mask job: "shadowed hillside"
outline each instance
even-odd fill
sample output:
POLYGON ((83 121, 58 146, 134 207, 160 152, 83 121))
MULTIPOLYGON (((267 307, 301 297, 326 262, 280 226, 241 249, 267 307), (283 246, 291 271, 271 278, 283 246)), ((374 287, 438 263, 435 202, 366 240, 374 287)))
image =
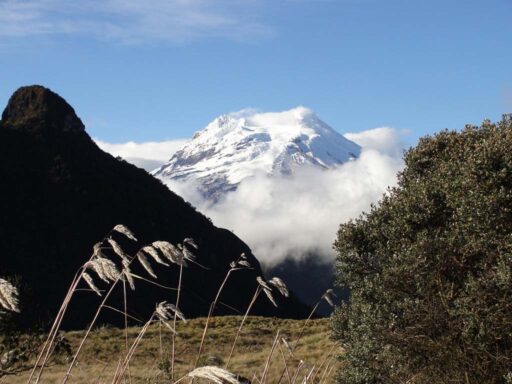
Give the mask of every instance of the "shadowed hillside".
MULTIPOLYGON (((85 132, 84 126, 70 105, 58 95, 41 86, 22 87, 13 94, 3 114, 0 124, 0 151, 2 158, 0 165, 0 234, 0 274, 15 279, 21 290, 22 312, 20 320, 26 323, 44 322, 55 313, 76 270, 90 256, 92 245, 103 238, 114 225, 121 223, 129 227, 138 237, 141 245, 157 240, 164 240, 177 244, 187 237, 193 237, 199 245, 197 261, 208 269, 191 265, 184 272, 182 310, 190 317, 207 314, 210 303, 229 267, 229 263, 245 252, 254 269, 233 273, 221 297, 222 302, 241 311, 245 309, 256 288, 255 277, 262 273, 259 264, 246 244, 229 231, 217 228, 205 217, 143 170, 115 158, 99 149, 85 132)), ((130 306, 141 317, 152 311, 157 301, 173 300, 174 292, 145 284, 138 284, 136 291, 129 293, 130 306)), ((261 297, 254 310, 254 314, 287 317, 304 317, 308 312, 307 308, 293 299, 280 303, 278 310, 261 297)), ((77 305, 69 311, 69 316, 65 322, 68 327, 79 327, 91 321, 87 307, 98 301, 88 291, 77 295, 77 305)), ((175 267, 155 268, 161 285, 175 287, 179 270, 175 267)), ((102 320, 115 323, 122 320, 121 316, 111 312, 102 320)), ((216 313, 237 313, 220 304, 216 313)), ((123 244, 128 252, 135 252, 127 244, 123 244)))

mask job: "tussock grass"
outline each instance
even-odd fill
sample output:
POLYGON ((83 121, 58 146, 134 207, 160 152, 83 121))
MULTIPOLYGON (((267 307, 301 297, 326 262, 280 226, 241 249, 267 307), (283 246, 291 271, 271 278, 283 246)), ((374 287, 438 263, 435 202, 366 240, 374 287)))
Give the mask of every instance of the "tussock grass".
MULTIPOLYGON (((285 379, 289 384, 328 383, 336 353, 335 346, 321 345, 318 351, 314 348, 328 340, 328 335, 313 331, 310 321, 315 310, 324 298, 332 306, 332 290, 327 290, 308 317, 298 328, 283 320, 259 318, 252 325, 247 323, 251 309, 261 291, 275 307, 279 306, 274 297, 274 290, 288 298, 288 290, 284 282, 276 277, 267 281, 257 275, 257 289, 242 318, 236 317, 225 317, 220 320, 212 317, 218 299, 231 273, 241 269, 252 268, 244 254, 231 264, 205 319, 196 320, 179 329, 177 325, 188 322, 179 307, 183 268, 188 262, 196 263, 194 251, 199 248, 193 239, 187 238, 176 246, 162 240, 140 248, 133 257, 125 253, 123 249, 110 235, 117 232, 136 242, 136 237, 126 226, 119 224, 112 229, 104 239, 93 246, 92 256, 77 272, 47 337, 26 379, 26 384, 51 383, 56 382, 130 384, 138 382, 167 383, 206 381, 223 384, 261 383, 282 383, 285 379), (179 266, 176 305, 164 302, 155 304, 155 310, 142 327, 128 328, 128 313, 126 297, 126 283, 135 290, 135 278, 157 285, 155 281, 133 274, 130 268, 133 261, 138 261, 152 278, 158 279, 146 254, 155 262, 168 265, 161 257, 179 266), (60 325, 76 290, 83 280, 95 294, 103 297, 86 331, 69 333, 69 351, 76 351, 61 362, 57 359, 56 346, 61 336, 60 325), (125 315, 125 326, 121 333, 117 330, 104 330, 96 323, 103 308, 109 308, 125 315), (121 281, 124 295, 124 311, 108 306, 108 300, 115 287, 121 281), (86 270, 92 270, 98 278, 109 287, 103 293, 96 285, 94 279, 86 270), (102 251, 109 250, 116 256, 117 264, 102 251), (292 347, 285 338, 295 340, 292 347), (306 338, 316 337, 318 344, 306 338), (168 331, 162 333, 162 324, 168 331)), ((20 372, 3 371, 3 364, 0 360, 0 378, 20 372)), ((3 294, 1 304, 7 301, 3 294)), ((25 378, 20 373, 19 378, 24 382, 25 378)))
MULTIPOLYGON (((246 320, 230 364, 229 371, 252 380, 255 372, 261 376, 278 329, 281 331, 279 336, 291 341, 298 338, 306 320, 291 320, 248 316, 246 320)), ((125 351, 125 330, 99 326, 92 331, 87 344, 85 344, 70 382, 79 384, 84 383, 110 383, 115 373, 117 364, 125 351)), ((167 361, 172 349, 170 332, 162 332, 163 349, 160 351, 160 330, 157 323, 148 327, 130 362, 131 383, 170 383, 170 367, 167 361), (169 373, 164 372, 167 364, 169 373)), ((295 357, 288 363, 290 371, 294 372, 301 359, 309 365, 320 365, 335 347, 335 343, 329 339, 330 327, 328 319, 309 320, 299 345, 294 353, 295 357)), ((205 340, 203 354, 198 366, 217 364, 222 368, 229 354, 232 343, 240 324, 241 316, 210 317, 209 330, 205 340)), ((205 317, 177 323, 175 366, 176 377, 181 377, 193 370, 206 319, 205 317)), ((43 383, 53 384, 61 382, 68 366, 65 356, 60 355, 45 371, 43 383)), ((277 383, 285 365, 277 347, 268 367, 266 383, 277 383)), ((76 349, 84 335, 83 331, 64 332, 64 337, 70 342, 72 351, 76 349)), ((28 371, 18 376, 5 377, 0 383, 22 384, 27 382, 28 371)), ((129 327, 127 331, 130 345, 140 333, 141 327, 129 327)), ((308 370, 304 368, 300 378, 296 383, 301 383, 308 370)), ((284 355, 288 358, 289 352, 281 345, 284 355)), ((281 383, 288 384, 286 374, 281 383)))

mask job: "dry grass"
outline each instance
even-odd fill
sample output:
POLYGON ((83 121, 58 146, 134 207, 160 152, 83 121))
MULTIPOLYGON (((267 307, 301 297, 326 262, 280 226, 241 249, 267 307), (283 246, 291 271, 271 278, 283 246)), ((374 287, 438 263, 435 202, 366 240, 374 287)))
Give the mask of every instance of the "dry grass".
MULTIPOLYGON (((15 375, 17 382, 37 383, 109 383, 114 384, 194 382, 204 380, 219 383, 278 383, 328 383, 337 353, 334 345, 329 345, 327 323, 321 331, 310 323, 311 317, 321 300, 326 299, 332 306, 332 301, 325 297, 331 294, 327 291, 304 322, 297 322, 264 318, 248 318, 252 305, 262 291, 276 308, 273 286, 282 296, 289 297, 285 282, 276 277, 266 282, 261 276, 257 276, 258 287, 243 317, 210 318, 220 294, 231 273, 242 268, 251 268, 244 254, 232 264, 212 304, 207 318, 195 320, 187 324, 184 316, 179 309, 182 273, 187 261, 194 262, 197 245, 193 239, 188 238, 176 246, 164 241, 153 242, 151 246, 144 246, 131 258, 109 234, 119 233, 136 242, 134 234, 123 225, 116 225, 102 241, 94 245, 92 256, 77 272, 47 337, 34 361, 31 373, 15 375), (129 267, 134 260, 139 262, 150 276, 157 279, 146 254, 156 262, 167 264, 161 259, 161 255, 180 267, 176 304, 159 303, 151 316, 140 328, 127 328, 126 282, 135 290, 134 278, 141 279, 153 284, 157 283, 132 273, 129 267), (82 279, 97 294, 104 297, 86 331, 68 333, 69 345, 68 351, 76 351, 70 356, 59 356, 55 350, 61 322, 82 279), (107 305, 110 296, 119 281, 123 284, 125 322, 124 329, 98 329, 97 322, 100 313, 107 305), (98 278, 109 286, 103 294, 86 270, 93 270, 98 278), (104 248, 114 253, 117 263, 103 253, 104 248), (186 324, 178 328, 177 317, 186 324), (292 348, 286 340, 295 340, 292 348), (162 324, 169 329, 162 332, 162 324)), ((19 371, 0 371, 0 377, 9 377, 9 383, 14 383, 12 373, 19 371)), ((0 361, 0 368, 4 369, 4 363, 0 361)), ((12 363, 5 368, 13 368, 12 363)))
MULTIPOLYGON (((228 370, 251 380, 256 373, 261 378, 277 332, 280 331, 280 336, 291 342, 299 337, 305 321, 275 319, 249 316, 246 320, 228 370)), ((125 352, 125 333, 123 329, 100 327, 92 331, 84 347, 71 378, 70 383, 110 383, 118 365, 125 352)), ((160 327, 156 324, 149 327, 137 348, 130 363, 131 383, 170 383, 170 364, 168 360, 172 350, 171 332, 162 327, 162 350, 160 350, 160 327)), ((288 365, 292 377, 300 360, 305 362, 295 383, 300 383, 314 365, 318 367, 326 358, 330 352, 334 352, 335 345, 329 338, 329 323, 327 319, 309 321, 301 341, 288 365)), ((234 316, 211 318, 200 365, 216 365, 223 366, 229 353, 235 335, 242 319, 234 316)), ((179 378, 193 370, 206 319, 200 318, 191 320, 186 323, 180 322, 176 324, 178 334, 176 340, 175 377, 179 378)), ((65 356, 57 356, 45 370, 41 382, 47 384, 60 383, 68 367, 68 362, 65 356)), ((280 351, 288 358, 289 353, 283 344, 276 348, 268 366, 266 383, 278 383, 284 368, 283 357, 280 351)), ((75 351, 84 335, 84 331, 75 331, 64 334, 71 344, 71 349, 75 351)), ((24 373, 18 376, 10 376, 0 379, 0 383, 27 383, 28 373, 24 373)), ((128 332, 129 344, 133 342, 139 334, 141 327, 129 327, 128 332)), ((286 374, 281 382, 289 384, 286 374)))

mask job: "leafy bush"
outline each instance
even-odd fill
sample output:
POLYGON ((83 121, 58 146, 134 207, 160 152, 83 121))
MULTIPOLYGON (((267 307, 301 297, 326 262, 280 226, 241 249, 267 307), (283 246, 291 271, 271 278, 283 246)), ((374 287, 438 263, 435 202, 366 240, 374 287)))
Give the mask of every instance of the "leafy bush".
POLYGON ((421 139, 418 145, 405 154, 405 169, 399 176, 398 186, 390 190, 377 205, 357 219, 340 226, 335 246, 338 252, 337 271, 339 284, 351 290, 351 301, 338 308, 333 321, 334 333, 346 351, 341 357, 345 364, 338 374, 338 383, 505 383, 512 375, 512 117, 506 116, 497 124, 486 121, 479 127, 468 126, 460 132, 447 131, 421 139))

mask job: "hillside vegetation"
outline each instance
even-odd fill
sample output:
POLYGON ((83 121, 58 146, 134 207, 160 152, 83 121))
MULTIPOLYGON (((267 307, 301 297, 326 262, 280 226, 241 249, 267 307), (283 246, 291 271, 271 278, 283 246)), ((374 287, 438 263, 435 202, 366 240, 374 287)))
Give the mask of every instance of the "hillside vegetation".
MULTIPOLYGON (((305 320, 286 320, 274 318, 248 317, 242 330, 229 370, 252 381, 254 374, 261 378, 268 357, 271 351, 277 331, 293 346, 293 340, 297 339, 305 324, 305 320)), ((98 327, 91 335, 81 355, 71 381, 73 383, 110 383, 122 355, 126 350, 124 329, 105 327, 98 327)), ((291 377, 293 376, 301 358, 305 363, 294 381, 299 384, 314 366, 320 369, 314 382, 328 382, 335 369, 336 360, 332 357, 339 353, 335 343, 330 340, 330 330, 329 319, 309 320, 299 344, 288 364, 291 377)), ((166 328, 153 325, 148 329, 131 362, 126 382, 137 383, 170 383, 168 358, 171 346, 171 334, 166 328)), ((198 365, 217 365, 224 367, 235 335, 242 317, 229 316, 210 319, 210 324, 203 354, 198 365)), ((199 318, 177 324, 176 377, 179 378, 193 369, 206 319, 199 318)), ((68 365, 68 357, 66 353, 60 353, 54 357, 42 378, 42 382, 46 384, 60 383, 68 365)), ((283 372, 284 365, 283 358, 289 359, 290 355, 282 341, 275 349, 270 362, 266 382, 277 383, 283 372)), ((61 334, 70 344, 71 350, 75 350, 83 335, 83 331, 74 331, 61 334)), ((0 379, 0 383, 26 383, 29 371, 15 376, 6 376, 0 379)), ((139 333, 141 327, 129 327, 128 332, 128 342, 130 345, 139 333)), ((289 383, 285 373, 281 383, 289 383)))
POLYGON ((336 323, 337 336, 347 350, 344 358, 347 364, 339 373, 339 384, 379 384, 404 383, 415 384, 478 383, 495 384, 512 382, 512 119, 509 115, 496 125, 487 120, 479 127, 469 126, 460 132, 446 131, 421 139, 418 145, 405 154, 406 169, 400 175, 398 184, 368 214, 341 226, 336 244, 338 251, 338 276, 340 283, 351 289, 351 301, 338 309, 336 323))

